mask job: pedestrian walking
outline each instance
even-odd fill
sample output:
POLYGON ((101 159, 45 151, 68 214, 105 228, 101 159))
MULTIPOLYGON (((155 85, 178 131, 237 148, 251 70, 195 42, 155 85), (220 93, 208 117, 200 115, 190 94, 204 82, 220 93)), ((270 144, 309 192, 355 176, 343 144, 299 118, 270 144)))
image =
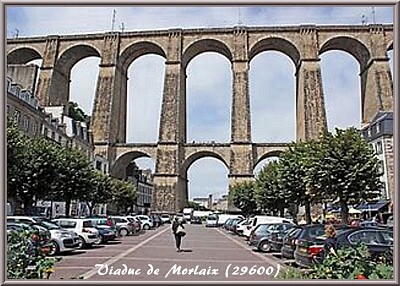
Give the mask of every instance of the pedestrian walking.
POLYGON ((177 217, 176 216, 171 226, 172 231, 175 239, 176 246, 176 250, 177 252, 181 252, 181 247, 182 237, 186 235, 185 229, 183 225, 183 220, 182 220, 177 217))

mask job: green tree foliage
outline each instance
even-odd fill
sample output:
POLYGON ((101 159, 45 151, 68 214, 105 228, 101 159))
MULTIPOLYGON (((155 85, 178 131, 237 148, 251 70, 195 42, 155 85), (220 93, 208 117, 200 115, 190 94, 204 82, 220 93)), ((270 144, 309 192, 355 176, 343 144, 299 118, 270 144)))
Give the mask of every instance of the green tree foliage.
POLYGON ((282 272, 279 278, 287 280, 290 279, 393 279, 393 266, 389 261, 372 259, 367 247, 365 245, 361 245, 356 248, 349 248, 345 247, 338 250, 337 252, 337 256, 330 256, 325 259, 322 264, 315 264, 310 270, 305 272, 296 269, 292 269, 282 272))
POLYGON ((122 212, 126 213, 129 208, 137 203, 138 193, 137 189, 136 188, 132 183, 132 182, 116 179, 112 179, 112 201, 117 207, 117 212, 123 211, 122 212))
POLYGON ((307 187, 306 175, 310 169, 310 163, 312 160, 313 149, 315 145, 314 143, 309 141, 310 142, 299 142, 290 145, 288 150, 287 150, 281 155, 279 163, 280 164, 281 184, 282 188, 287 195, 289 201, 293 203, 304 205, 306 213, 306 219, 307 223, 311 223, 311 209, 310 204, 318 199, 311 194, 307 187))
POLYGON ((257 206, 255 196, 255 182, 251 181, 245 181, 236 184, 231 187, 230 191, 231 201, 237 208, 241 209, 246 216, 253 213, 257 210, 257 206))
POLYGON ((60 149, 58 170, 57 180, 59 183, 54 193, 56 197, 66 202, 66 206, 65 215, 69 214, 71 200, 80 200, 85 198, 85 194, 92 191, 93 185, 91 178, 91 172, 93 172, 93 166, 84 152, 75 148, 66 147, 60 149))
POLYGON ((67 105, 67 115, 73 119, 77 121, 83 122, 87 122, 88 118, 88 117, 84 112, 78 105, 77 103, 73 102, 68 102, 67 105))
POLYGON ((113 183, 111 177, 102 173, 97 170, 93 170, 89 173, 90 179, 90 190, 83 193, 82 201, 87 203, 89 210, 91 216, 93 211, 97 204, 106 203, 112 199, 113 187, 113 183))
POLYGON ((354 204, 363 201, 371 201, 376 199, 380 192, 381 187, 378 160, 374 154, 372 148, 364 139, 359 131, 354 128, 350 128, 345 130, 336 129, 336 135, 329 133, 324 134, 313 153, 314 157, 307 173, 307 183, 312 195, 321 195, 332 200, 338 199, 341 207, 341 214, 344 223, 348 223, 348 204, 354 204))
POLYGON ((7 185, 8 195, 11 198, 15 198, 18 196, 18 192, 21 188, 22 181, 21 178, 23 174, 23 170, 21 167, 25 165, 25 155, 26 145, 28 138, 19 130, 17 125, 11 117, 7 117, 7 179, 8 187, 7 185))
POLYGON ((280 163, 276 162, 271 162, 262 169, 258 175, 256 179, 255 197, 258 208, 264 210, 270 210, 275 214, 278 210, 281 216, 285 215, 284 214, 284 209, 287 205, 287 200, 284 189, 283 190, 281 182, 280 163))

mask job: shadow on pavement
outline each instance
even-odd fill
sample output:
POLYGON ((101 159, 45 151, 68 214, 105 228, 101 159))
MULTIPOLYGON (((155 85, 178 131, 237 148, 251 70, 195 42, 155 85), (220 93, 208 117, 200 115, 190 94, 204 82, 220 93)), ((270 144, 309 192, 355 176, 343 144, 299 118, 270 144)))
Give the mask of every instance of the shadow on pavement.
POLYGON ((189 249, 181 249, 181 252, 193 252, 193 250, 189 249))
POLYGON ((76 250, 74 251, 68 252, 64 252, 57 255, 55 256, 72 256, 86 253, 86 251, 82 250, 76 250))

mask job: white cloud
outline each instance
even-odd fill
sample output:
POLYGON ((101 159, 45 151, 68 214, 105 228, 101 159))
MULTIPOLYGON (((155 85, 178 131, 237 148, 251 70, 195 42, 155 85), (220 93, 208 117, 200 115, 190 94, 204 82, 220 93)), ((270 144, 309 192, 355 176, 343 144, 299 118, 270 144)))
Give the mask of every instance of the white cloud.
MULTIPOLYGON (((234 7, 121 7, 69 7, 7 7, 7 33, 10 37, 18 28, 20 36, 91 33, 111 30, 113 9, 116 9, 115 30, 119 30, 123 21, 126 31, 177 28, 230 27, 238 24, 239 19, 246 26, 263 26, 296 25, 309 23, 318 24, 361 24, 361 18, 364 14, 368 23, 373 22, 371 7, 334 7, 330 6, 314 7, 305 5, 304 7, 287 7, 249 6, 240 8, 234 7)), ((288 57, 276 52, 266 52, 252 59, 250 73, 250 88, 252 119, 252 137, 255 142, 269 142, 292 141, 295 137, 295 88, 294 65, 288 57)), ((187 72, 187 108, 188 140, 205 141, 230 142, 230 119, 232 78, 230 62, 222 56, 212 53, 199 55, 190 62, 187 72)), ((163 87, 164 59, 156 56, 146 56, 135 61, 129 69, 128 98, 128 126, 127 137, 129 142, 155 142, 158 138, 159 120, 163 87)), ((329 52, 321 56, 322 77, 329 128, 359 125, 360 113, 360 80, 358 75, 359 69, 355 60, 350 56, 341 52, 329 52)), ((206 196, 210 193, 223 193, 227 190, 228 172, 222 163, 214 159, 202 159, 194 163, 188 172, 189 184, 189 196, 206 196)), ((72 71, 71 78, 71 99, 78 102, 87 114, 91 114, 97 78, 99 59, 91 58, 80 61, 72 71)), ((379 23, 393 23, 393 8, 375 7, 375 21, 379 23)), ((154 161, 147 159, 140 159, 136 161, 140 167, 154 169, 154 161)), ((257 165, 257 171, 264 164, 267 160, 257 165)), ((393 71, 393 60, 390 64, 393 71)), ((389 57, 394 58, 391 51, 389 57)))

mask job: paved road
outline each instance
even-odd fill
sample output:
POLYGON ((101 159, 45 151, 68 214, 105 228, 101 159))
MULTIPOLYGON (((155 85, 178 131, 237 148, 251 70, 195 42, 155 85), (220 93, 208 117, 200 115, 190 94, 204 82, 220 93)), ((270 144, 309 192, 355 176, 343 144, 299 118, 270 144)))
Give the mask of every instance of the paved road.
POLYGON ((100 281, 104 280, 123 281, 256 281, 270 280, 279 272, 283 271, 284 265, 280 260, 251 251, 242 238, 234 237, 223 230, 212 228, 207 228, 202 225, 186 225, 187 235, 183 240, 182 247, 184 251, 179 253, 175 250, 173 237, 169 225, 165 225, 155 230, 148 231, 138 236, 132 236, 121 238, 119 242, 82 251, 77 251, 68 255, 63 255, 63 260, 56 265, 56 272, 52 275, 51 280, 78 278, 100 281), (102 263, 102 268, 94 266, 102 263), (151 274, 148 269, 153 269, 151 274), (158 275, 154 274, 158 269, 158 275))

